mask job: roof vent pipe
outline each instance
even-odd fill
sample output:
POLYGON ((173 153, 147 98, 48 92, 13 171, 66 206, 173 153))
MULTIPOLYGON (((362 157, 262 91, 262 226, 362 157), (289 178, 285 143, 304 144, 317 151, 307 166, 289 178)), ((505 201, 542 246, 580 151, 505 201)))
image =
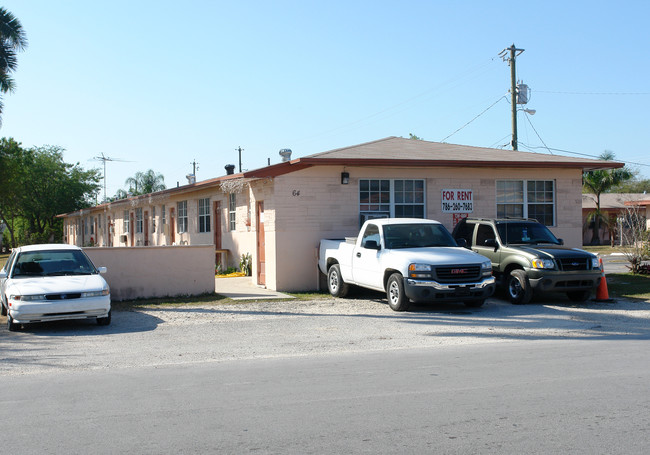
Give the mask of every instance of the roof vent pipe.
POLYGON ((226 174, 229 175, 235 174, 234 173, 235 165, 231 164, 229 164, 225 166, 226 174))
POLYGON ((282 158, 282 162, 286 162, 291 160, 291 156, 292 152, 291 149, 281 149, 279 152, 282 158))

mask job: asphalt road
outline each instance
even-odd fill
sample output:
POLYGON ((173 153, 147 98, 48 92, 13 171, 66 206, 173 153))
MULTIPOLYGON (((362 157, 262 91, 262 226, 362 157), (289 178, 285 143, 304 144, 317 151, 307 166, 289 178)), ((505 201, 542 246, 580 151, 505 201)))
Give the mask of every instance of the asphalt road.
POLYGON ((293 358, 274 358, 69 373, 1 377, 0 420, 4 423, 1 435, 3 453, 37 454, 48 453, 257 453, 261 454, 356 453, 429 453, 466 454, 470 453, 529 454, 569 453, 576 454, 646 454, 650 448, 650 353, 647 340, 627 341, 611 339, 599 341, 574 340, 472 345, 393 351, 339 354, 293 358))

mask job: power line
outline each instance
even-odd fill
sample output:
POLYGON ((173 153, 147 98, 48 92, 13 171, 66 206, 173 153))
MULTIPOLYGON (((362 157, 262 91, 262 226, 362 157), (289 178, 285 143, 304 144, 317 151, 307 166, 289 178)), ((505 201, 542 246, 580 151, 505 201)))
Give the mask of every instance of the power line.
POLYGON ((551 150, 545 143, 541 137, 532 123, 530 119, 530 117, 526 111, 524 111, 525 115, 525 117, 532 128, 536 134, 539 139, 549 152, 552 156, 553 154, 553 152, 551 150))
POLYGON ((569 95, 582 95, 615 96, 623 96, 646 95, 650 95, 650 92, 582 92, 560 91, 555 91, 535 90, 535 92, 540 93, 558 94, 569 95))
MULTIPOLYGON (((549 150, 581 156, 587 157, 593 159, 600 159, 599 156, 588 154, 577 152, 561 149, 538 146, 527 146, 528 148, 533 149, 545 148, 549 150)), ((616 160, 624 163, 639 166, 643 166, 650 167, 650 164, 640 163, 630 161, 622 160, 616 160)))
POLYGON ((498 99, 491 105, 468 122, 443 139, 439 142, 445 142, 445 140, 452 136, 467 126, 481 116, 490 109, 497 104, 501 100, 507 98, 504 96, 502 96, 498 99))

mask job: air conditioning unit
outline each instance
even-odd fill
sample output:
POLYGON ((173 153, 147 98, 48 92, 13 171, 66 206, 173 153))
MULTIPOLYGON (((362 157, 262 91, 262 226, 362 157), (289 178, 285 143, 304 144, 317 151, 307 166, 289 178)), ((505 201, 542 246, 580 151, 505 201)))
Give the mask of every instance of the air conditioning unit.
POLYGON ((121 234, 123 235, 120 235, 120 242, 123 243, 127 243, 127 238, 129 237, 125 234, 121 234))

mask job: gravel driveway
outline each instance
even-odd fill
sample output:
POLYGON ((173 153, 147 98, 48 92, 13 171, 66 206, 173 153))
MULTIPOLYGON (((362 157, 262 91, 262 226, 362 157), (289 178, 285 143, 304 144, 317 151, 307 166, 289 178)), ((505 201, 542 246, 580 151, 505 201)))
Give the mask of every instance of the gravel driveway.
POLYGON ((460 304, 417 306, 407 313, 392 312, 381 296, 360 295, 350 299, 325 298, 309 301, 275 301, 154 307, 129 311, 115 311, 111 326, 100 327, 89 321, 73 321, 31 325, 19 332, 7 332, 5 317, 0 318, 0 375, 16 375, 68 371, 127 368, 251 358, 282 357, 379 350, 396 350, 414 347, 568 339, 650 339, 650 303, 619 300, 614 303, 589 302, 583 305, 576 305, 561 297, 552 304, 540 300, 518 307, 496 298, 489 299, 482 308, 469 309, 460 304))

